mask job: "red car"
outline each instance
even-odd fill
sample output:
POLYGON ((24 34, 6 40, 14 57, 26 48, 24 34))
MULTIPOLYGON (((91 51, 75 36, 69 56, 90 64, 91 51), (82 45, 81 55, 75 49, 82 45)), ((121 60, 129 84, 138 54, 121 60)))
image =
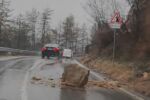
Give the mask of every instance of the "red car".
POLYGON ((49 59, 51 57, 58 57, 60 53, 60 50, 59 45, 55 44, 46 44, 42 49, 41 47, 41 52, 42 58, 48 57, 47 58, 49 59))

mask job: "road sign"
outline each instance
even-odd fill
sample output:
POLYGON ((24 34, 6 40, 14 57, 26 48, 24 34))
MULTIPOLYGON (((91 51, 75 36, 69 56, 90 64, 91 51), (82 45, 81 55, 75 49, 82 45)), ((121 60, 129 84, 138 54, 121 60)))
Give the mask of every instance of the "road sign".
POLYGON ((109 24, 112 29, 113 27, 114 31, 114 37, 113 50, 113 56, 112 54, 113 58, 112 61, 114 65, 115 56, 116 48, 116 29, 120 29, 121 26, 123 22, 123 18, 121 16, 119 11, 115 11, 115 12, 111 19, 109 24))
POLYGON ((121 26, 123 22, 123 18, 121 16, 119 11, 115 11, 114 15, 113 15, 109 24, 111 28, 115 29, 119 29, 121 26))
POLYGON ((114 29, 120 29, 121 25, 122 24, 114 23, 110 23, 109 26, 114 29))

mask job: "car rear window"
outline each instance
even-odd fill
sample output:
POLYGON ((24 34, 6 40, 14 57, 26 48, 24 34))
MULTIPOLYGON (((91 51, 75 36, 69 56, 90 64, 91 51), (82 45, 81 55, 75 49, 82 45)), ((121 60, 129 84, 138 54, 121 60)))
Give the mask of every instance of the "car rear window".
POLYGON ((51 47, 47 47, 47 50, 53 50, 53 48, 51 47))

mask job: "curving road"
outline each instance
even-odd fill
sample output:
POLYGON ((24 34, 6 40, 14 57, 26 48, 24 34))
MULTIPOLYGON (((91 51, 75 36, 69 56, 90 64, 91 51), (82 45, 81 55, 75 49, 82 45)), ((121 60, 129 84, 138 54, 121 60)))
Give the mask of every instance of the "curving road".
POLYGON ((37 57, 24 57, 26 58, 14 59, 4 60, 0 60, 0 100, 140 100, 138 99, 134 99, 130 96, 118 90, 111 90, 102 88, 96 89, 93 88, 84 90, 65 88, 61 88, 58 86, 53 86, 38 84, 33 84, 31 81, 32 77, 36 76, 40 76, 46 78, 51 78, 55 81, 59 80, 63 71, 63 67, 61 63, 59 63, 55 60, 43 60, 37 57))

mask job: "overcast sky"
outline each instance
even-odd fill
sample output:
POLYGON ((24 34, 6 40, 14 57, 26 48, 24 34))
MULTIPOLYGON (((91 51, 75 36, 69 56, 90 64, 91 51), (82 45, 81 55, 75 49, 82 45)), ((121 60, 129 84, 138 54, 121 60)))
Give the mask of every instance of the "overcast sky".
MULTIPOLYGON (((20 13, 22 13, 22 14, 27 11, 29 11, 33 8, 35 8, 39 11, 41 11, 46 8, 52 8, 50 9, 54 10, 54 14, 52 16, 52 26, 56 26, 60 21, 63 21, 63 19, 71 14, 73 14, 74 15, 77 22, 81 24, 84 23, 88 23, 89 25, 89 21, 86 19, 89 19, 89 15, 87 14, 83 8, 83 5, 88 1, 86 0, 10 0, 11 2, 10 8, 13 9, 14 9, 13 14, 14 16, 20 13)), ((118 0, 124 5, 122 6, 126 6, 127 5, 123 2, 126 0, 118 0)))

